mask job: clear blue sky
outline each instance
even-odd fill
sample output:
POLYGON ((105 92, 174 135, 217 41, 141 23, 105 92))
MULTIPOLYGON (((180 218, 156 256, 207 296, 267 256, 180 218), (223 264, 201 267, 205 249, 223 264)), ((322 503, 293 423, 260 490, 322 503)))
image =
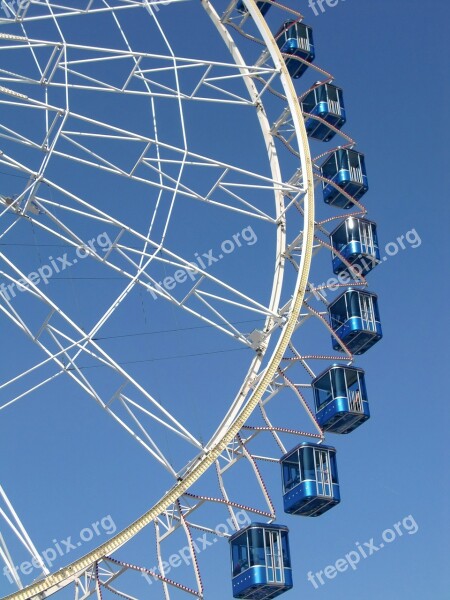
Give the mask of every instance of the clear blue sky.
MULTIPOLYGON (((327 442, 337 446, 342 504, 316 520, 283 515, 278 470, 265 470, 278 511, 278 520, 290 527, 295 589, 284 597, 311 599, 420 600, 449 598, 446 574, 449 553, 448 478, 448 386, 442 383, 446 372, 448 315, 447 242, 449 217, 447 156, 449 43, 447 25, 450 13, 446 0, 428 4, 414 0, 340 0, 317 17, 304 0, 296 4, 314 30, 318 64, 333 73, 345 94, 348 120, 346 129, 366 155, 370 189, 365 199, 370 218, 378 223, 381 248, 410 232, 402 248, 369 275, 370 289, 379 293, 384 340, 357 362, 366 372, 372 419, 348 437, 328 436, 327 442), (403 534, 358 564, 315 588, 307 578, 308 572, 318 573, 372 539, 378 548, 384 531, 399 523, 403 534)), ((0 443, 2 481, 40 550, 55 546, 52 540, 79 539, 78 532, 109 515, 119 529, 143 512, 170 483, 150 469, 146 455, 77 388, 62 378, 2 415, 0 443)), ((225 401, 236 387, 219 379, 224 367, 239 370, 239 351, 226 354, 129 365, 135 377, 152 381, 150 388, 178 399, 177 410, 197 428, 193 433, 206 438, 225 410, 225 401)), ((208 335, 177 332, 125 340, 120 338, 104 341, 105 347, 121 361, 227 349, 233 345, 208 335)), ((51 290, 87 327, 93 323, 92 306, 104 309, 121 287, 116 280, 80 282, 75 278, 98 274, 83 264, 71 280, 52 281, 51 290), (77 301, 73 291, 78 284, 90 286, 77 301)), ((192 322, 156 307, 153 300, 136 295, 123 313, 106 328, 105 336, 190 326, 192 322)), ((228 544, 221 542, 207 548, 200 556, 207 600, 230 599, 228 544)), ((242 221, 230 219, 212 232, 201 226, 201 215, 193 208, 177 216, 190 226, 183 233, 190 257, 241 229, 242 221)), ((39 245, 27 255, 25 246, 9 250, 27 271, 44 262, 53 250, 43 245, 48 239, 23 228, 12 241, 39 245)), ((138 226, 140 206, 127 210, 127 187, 101 180, 96 189, 111 195, 111 210, 138 226)), ((22 360, 24 349, 11 324, 1 321, 7 340, 1 380, 22 360)), ((241 264, 265 260, 266 250, 259 241, 236 252, 224 268, 238 272, 241 264)), ((109 521, 105 520, 102 534, 73 551, 67 559, 54 561, 57 568, 107 538, 109 521)), ((142 580, 135 590, 138 597, 163 598, 161 589, 142 580)), ((140 564, 148 539, 143 535, 124 557, 140 564)), ((215 131, 225 152, 232 149, 226 117, 215 131)), ((174 24, 182 35, 195 34, 195 25, 183 7, 184 18, 174 24)), ((76 181, 77 172, 68 171, 65 177, 85 193, 93 180, 76 181)), ((201 112, 192 118, 201 132, 195 143, 208 143, 201 112)), ((101 391, 108 395, 116 383, 100 377, 101 391)), ((26 364, 36 362, 41 355, 28 345, 26 364)), ((13 591, 6 578, 0 574, 0 595, 13 591)), ((0 181, 13 194, 15 182, 6 174, 0 181)), ((238 483, 244 496, 252 496, 245 478, 238 483)), ((211 526, 224 521, 224 516, 211 512, 211 526)), ((257 272, 254 283, 260 287, 266 280, 257 272)), ((99 116, 104 109, 101 105, 92 108, 99 116)), ((192 55, 201 41, 192 41, 192 55)), ((174 539, 172 552, 181 546, 174 539)), ((290 425, 289 413, 281 417, 290 425)), ((332 350, 324 340, 324 352, 332 350)), ((262 239, 265 231, 254 229, 262 239)))

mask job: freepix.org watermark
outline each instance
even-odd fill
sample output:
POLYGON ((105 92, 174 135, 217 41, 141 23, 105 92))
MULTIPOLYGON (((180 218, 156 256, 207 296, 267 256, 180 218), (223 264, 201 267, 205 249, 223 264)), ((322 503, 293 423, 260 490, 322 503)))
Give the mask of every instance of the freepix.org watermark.
MULTIPOLYGON (((257 236, 252 227, 248 226, 234 234, 220 244, 220 248, 216 253, 211 247, 208 251, 201 253, 195 252, 194 257, 194 261, 189 262, 189 267, 179 269, 171 276, 166 277, 161 281, 154 284, 155 289, 163 294, 172 291, 179 284, 185 283, 189 279, 194 282, 200 274, 199 268, 204 271, 227 256, 233 253, 237 248, 241 248, 243 245, 250 246, 254 245, 258 240, 257 236)), ((159 295, 153 290, 148 290, 154 299, 157 299, 159 295)))
POLYGON ((0 6, 4 13, 7 18, 11 19, 15 18, 17 12, 23 10, 27 7, 31 0, 1 0, 0 6))
POLYGON ((309 6, 312 10, 315 16, 322 14, 326 11, 326 6, 333 8, 337 6, 341 2, 345 2, 345 0, 309 0, 308 3, 309 6))
MULTIPOLYGON (((384 253, 381 257, 381 264, 388 261, 391 258, 397 255, 401 251, 405 251, 408 247, 415 249, 421 246, 422 242, 421 238, 415 228, 397 237, 395 241, 388 242, 384 248, 384 253)), ((354 280, 346 270, 335 277, 331 277, 320 285, 311 284, 311 290, 314 296, 319 300, 326 297, 328 293, 337 291, 341 285, 348 285, 354 280)), ((362 271, 370 266, 360 254, 361 265, 353 265, 353 270, 360 275, 362 271)))
MULTIPOLYGON (((95 536, 99 537, 105 534, 110 536, 116 532, 117 528, 111 515, 107 515, 100 520, 94 522, 88 527, 83 528, 79 533, 76 540, 73 540, 73 536, 68 536, 67 538, 59 540, 55 539, 52 540, 52 545, 39 553, 43 563, 50 568, 59 558, 67 556, 72 551, 93 540, 95 536)), ((23 562, 19 565, 13 567, 17 574, 30 575, 35 570, 41 570, 41 564, 35 557, 32 560, 23 562)), ((10 583, 13 583, 13 577, 9 566, 3 567, 3 573, 7 578, 10 583)))
MULTIPOLYGON (((166 561, 162 561, 161 568, 154 566, 150 571, 154 574, 153 578, 148 572, 142 572, 142 575, 151 586, 154 581, 158 581, 159 577, 166 577, 172 569, 176 569, 183 565, 189 566, 192 562, 192 556, 190 547, 186 545, 177 552, 173 553, 166 561)), ((192 541, 193 546, 197 555, 198 555, 219 541, 219 539, 230 533, 236 532, 232 518, 228 518, 226 522, 218 525, 214 528, 215 534, 212 538, 211 534, 205 533, 192 541)), ((240 528, 251 523, 250 517, 243 509, 235 513, 235 517, 237 524, 240 528)))
POLYGON ((385 529, 381 535, 381 542, 376 544, 373 537, 367 542, 360 543, 355 541, 356 550, 349 551, 344 557, 337 559, 333 565, 328 565, 322 570, 315 573, 309 571, 307 575, 307 579, 316 590, 327 583, 326 579, 331 580, 336 578, 339 573, 342 573, 350 569, 354 571, 358 568, 360 562, 375 554, 396 540, 403 536, 405 532, 409 535, 414 535, 420 529, 414 518, 411 514, 396 523, 390 528, 385 529))
POLYGON ((0 294, 6 301, 10 301, 11 299, 16 297, 18 291, 23 292, 28 290, 29 282, 37 286, 41 283, 47 285, 55 273, 58 274, 75 265, 80 260, 82 260, 91 254, 87 248, 95 252, 100 249, 105 253, 109 251, 112 246, 112 242, 107 233, 103 232, 95 237, 88 241, 85 247, 81 246, 76 249, 76 256, 69 260, 67 252, 60 256, 55 258, 52 256, 47 257, 48 262, 29 274, 26 279, 20 279, 7 284, 3 282, 0 285, 0 294))

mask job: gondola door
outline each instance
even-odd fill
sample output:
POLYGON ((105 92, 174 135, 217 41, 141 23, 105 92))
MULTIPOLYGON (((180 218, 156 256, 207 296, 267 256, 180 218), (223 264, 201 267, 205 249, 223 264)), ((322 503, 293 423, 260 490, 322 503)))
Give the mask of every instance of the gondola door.
POLYGON ((361 252, 364 254, 371 256, 375 256, 375 253, 372 224, 361 221, 359 224, 360 230, 361 252))
POLYGON ((349 164, 350 177, 352 181, 362 184, 363 182, 363 173, 361 163, 360 155, 353 151, 349 151, 347 156, 347 160, 349 164))
POLYGON ((331 473, 329 455, 328 451, 315 448, 314 451, 314 456, 316 477, 317 493, 320 496, 332 497, 331 473))
POLYGON ((373 299, 370 295, 362 294, 360 296, 360 312, 361 316, 362 328, 367 331, 376 331, 375 314, 374 312, 373 299))
POLYGON ((265 530, 265 544, 266 560, 267 582, 270 583, 284 584, 284 571, 281 538, 281 534, 279 531, 269 530, 265 530))
POLYGON ((328 109, 330 113, 340 116, 341 114, 341 108, 338 90, 333 87, 327 86, 326 91, 327 91, 328 109))
POLYGON ((346 387, 348 402, 349 411, 357 413, 364 413, 363 404, 363 400, 361 391, 361 385, 358 373, 357 372, 352 374, 352 372, 346 371, 345 378, 346 387))

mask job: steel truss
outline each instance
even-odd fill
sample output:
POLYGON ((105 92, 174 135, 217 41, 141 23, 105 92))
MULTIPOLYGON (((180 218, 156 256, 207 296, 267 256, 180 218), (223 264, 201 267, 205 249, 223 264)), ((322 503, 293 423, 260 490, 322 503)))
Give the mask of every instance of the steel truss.
MULTIPOLYGON (((133 572, 159 583, 166 599, 174 589, 201 599, 204 592, 194 531, 217 535, 207 516, 209 506, 221 507, 236 530, 239 510, 273 521, 277 513, 259 465, 276 463, 294 436, 325 439, 305 396, 319 361, 354 361, 350 351, 340 342, 345 357, 304 351, 297 331, 307 323, 317 323, 324 333, 334 335, 327 320, 326 284, 317 287, 309 279, 312 258, 322 249, 330 250, 328 226, 336 220, 315 221, 314 186, 322 184, 315 159, 311 156, 298 97, 270 29, 253 0, 245 0, 247 14, 237 13, 234 0, 220 17, 213 2, 202 0, 202 7, 230 51, 230 63, 176 56, 158 17, 165 4, 146 0, 81 0, 66 5, 45 0, 19 2, 0 22, 6 33, 0 33, 2 64, 21 51, 33 58, 34 73, 0 69, 0 104, 4 110, 20 111, 45 123, 44 130, 15 128, 5 121, 0 124, 0 142, 8 148, 18 145, 29 161, 19 160, 9 152, 0 151, 0 166, 28 182, 16 196, 0 196, 0 240, 7 240, 9 234, 24 223, 65 245, 123 281, 122 290, 86 330, 5 251, 0 253, 2 280, 26 293, 27 310, 6 293, 0 295, 0 312, 43 352, 43 359, 0 383, 8 395, 0 410, 11 407, 65 374, 74 382, 143 447, 149 456, 173 477, 173 485, 148 512, 110 540, 62 570, 50 574, 15 512, 13 521, 0 506, 1 515, 41 567, 44 578, 7 597, 16 600, 47 597, 72 584, 76 600, 109 593, 132 599, 120 582, 133 572), (206 445, 98 340, 103 330, 136 291, 141 289, 215 331, 252 354, 248 370, 221 423, 206 445), (276 242, 270 299, 254 297, 173 247, 170 235, 176 206, 181 199, 272 227, 276 242), (185 107, 191 103, 235 107, 256 115, 268 156, 268 169, 259 173, 190 149, 185 107), (150 191, 156 200, 145 230, 130 224, 94 200, 67 187, 51 166, 59 161, 150 191), (125 99, 146 99, 153 115, 152 131, 136 131, 84 114, 73 107, 72 98, 80 93, 125 99), (94 47, 68 41, 63 32, 65 20, 108 14, 117 31, 121 47, 94 47), (164 575, 164 542, 177 532, 183 532, 189 549, 195 587, 190 587, 164 575), (160 53, 136 51, 121 21, 138 9, 160 30, 166 48, 160 53), (123 561, 116 553, 142 531, 154 528, 157 570, 123 561), (246 464, 255 482, 255 505, 242 504, 226 483, 227 473, 239 463, 246 464), (307 415, 305 430, 285 426, 274 407, 278 397, 287 398, 307 415), (162 101, 176 108, 180 132, 177 143, 164 141, 157 104, 162 101), (190 462, 174 466, 160 445, 161 431, 184 444, 190 462), (154 274, 161 268, 179 269, 191 280, 188 290, 166 289, 154 274), (93 223, 104 228, 113 242, 105 253, 93 247, 85 233, 93 223), (94 373, 83 368, 83 360, 106 369, 113 375, 114 388, 106 395, 94 373), (204 493, 192 490, 208 470, 217 473, 217 488, 204 493), (286 150, 298 161, 294 173, 284 174, 280 157, 286 150), (260 321, 257 329, 249 332, 245 324, 235 320, 236 310, 260 321), (262 46, 258 59, 246 59, 247 41, 262 46), (48 31, 37 37, 40 23, 53 25, 57 35, 48 40, 48 31), (119 161, 108 152, 109 144, 119 144, 124 149, 119 161), (189 182, 203 178, 210 183, 202 192, 189 182), (283 106, 281 114, 272 114, 271 99, 276 98, 283 106), (118 80, 111 79, 110 64, 117 65, 118 80), (275 200, 271 209, 258 196, 275 200), (260 454, 260 440, 265 440, 266 453, 260 454)), ((4 539, 0 537, 0 557, 14 571, 14 564, 4 539)), ((366 285, 365 280, 341 257, 354 274, 354 285, 366 285)), ((329 82, 333 77, 318 66, 310 65, 329 82)), ((365 214, 365 207, 355 201, 355 216, 365 214)), ((349 148, 355 141, 340 132, 349 148)), ((274 4, 299 19, 301 14, 274 4)))

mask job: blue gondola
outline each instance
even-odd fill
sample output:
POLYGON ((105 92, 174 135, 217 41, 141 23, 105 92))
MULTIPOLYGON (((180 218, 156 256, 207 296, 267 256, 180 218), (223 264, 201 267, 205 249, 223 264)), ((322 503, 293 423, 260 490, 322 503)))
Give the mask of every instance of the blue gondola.
MULTIPOLYGON (((304 98, 302 102, 302 112, 320 117, 335 128, 340 130, 346 121, 346 116, 342 90, 336 86, 331 84, 322 84, 311 90, 304 98)), ((336 132, 330 129, 327 125, 322 123, 315 119, 306 117, 305 122, 306 130, 309 137, 324 141, 329 141, 334 137, 336 132)))
MULTIPOLYGON (((258 8, 259 8, 261 13, 263 16, 267 13, 271 6, 271 3, 263 0, 258 0, 256 3, 258 8)), ((244 14, 248 12, 246 7, 243 1, 239 0, 236 7, 238 11, 244 14)))
POLYGON ((340 502, 340 495, 336 461, 336 450, 332 447, 310 442, 303 442, 281 458, 284 508, 286 513, 305 516, 319 516, 340 502))
POLYGON ((365 382, 364 371, 359 368, 333 365, 313 380, 312 385, 314 396, 317 421, 323 430, 334 433, 344 434, 349 433, 358 427, 370 417, 369 407, 365 382))
MULTIPOLYGON (((365 275, 373 269, 380 261, 380 253, 376 228, 376 224, 368 220, 350 217, 345 220, 331 233, 330 238, 331 244, 335 250, 339 252, 351 265, 358 269, 361 274, 365 275)), ((332 257, 333 270, 335 274, 339 274, 343 272, 349 272, 349 269, 339 256, 333 252, 332 257)))
POLYGON ((338 149, 332 153, 321 166, 321 175, 338 186, 338 189, 329 183, 322 182, 324 201, 329 204, 344 209, 349 209, 355 204, 345 196, 340 190, 344 190, 348 194, 358 200, 368 191, 368 183, 364 155, 354 150, 344 149, 338 149))
MULTIPOLYGON (((302 23, 291 20, 284 23, 275 36, 279 48, 282 53, 300 57, 310 63, 315 59, 315 53, 312 28, 302 23)), ((308 65, 296 59, 285 56, 285 62, 289 72, 293 78, 299 78, 307 69, 308 65)))
POLYGON ((287 591, 293 587, 291 563, 288 536, 288 528, 282 525, 253 523, 234 534, 230 539, 233 597, 259 600, 272 599, 287 591))
MULTIPOLYGON (((348 289, 328 306, 330 324, 333 330, 348 348, 352 354, 362 354, 382 338, 382 331, 379 314, 377 295, 370 292, 352 289, 348 289)), ((332 336, 332 342, 334 350, 343 351, 338 341, 332 336)))

